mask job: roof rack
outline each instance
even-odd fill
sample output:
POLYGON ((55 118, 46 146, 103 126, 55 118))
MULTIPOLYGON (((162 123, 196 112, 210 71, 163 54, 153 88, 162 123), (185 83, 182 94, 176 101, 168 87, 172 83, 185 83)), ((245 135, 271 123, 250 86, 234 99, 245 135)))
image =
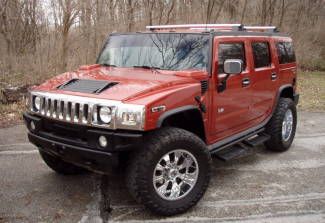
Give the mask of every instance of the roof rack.
POLYGON ((209 30, 216 30, 237 31, 250 31, 271 32, 278 32, 277 28, 274 26, 245 26, 242 24, 182 24, 180 25, 160 25, 146 26, 146 30, 147 29, 151 30, 149 31, 164 30, 186 29, 192 29, 192 30, 196 29, 209 30))
POLYGON ((246 31, 259 31, 274 32, 278 32, 278 30, 276 26, 243 26, 243 29, 246 31))
POLYGON ((242 24, 184 24, 180 25, 162 25, 146 26, 146 29, 148 29, 152 31, 156 30, 173 29, 204 29, 206 30, 211 29, 215 29, 234 30, 239 30, 243 28, 242 24))

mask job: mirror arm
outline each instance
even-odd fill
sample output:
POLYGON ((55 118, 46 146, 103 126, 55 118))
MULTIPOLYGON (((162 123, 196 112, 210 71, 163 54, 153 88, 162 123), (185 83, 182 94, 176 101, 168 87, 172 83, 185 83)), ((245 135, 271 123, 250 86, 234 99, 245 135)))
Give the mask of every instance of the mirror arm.
POLYGON ((222 79, 218 85, 217 89, 219 93, 224 91, 226 89, 227 79, 229 78, 230 74, 226 74, 226 76, 222 79))

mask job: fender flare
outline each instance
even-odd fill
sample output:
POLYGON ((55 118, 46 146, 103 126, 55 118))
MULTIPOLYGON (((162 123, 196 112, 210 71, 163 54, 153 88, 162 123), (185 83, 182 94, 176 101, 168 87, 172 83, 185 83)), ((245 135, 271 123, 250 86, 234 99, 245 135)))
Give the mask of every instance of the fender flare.
POLYGON ((271 118, 277 106, 278 102, 280 98, 281 93, 286 89, 291 88, 293 92, 293 99, 296 105, 298 102, 299 98, 299 94, 295 94, 295 92, 292 85, 290 84, 287 84, 280 86, 277 93, 276 97, 276 101, 275 99, 274 104, 272 109, 271 118))
POLYGON ((159 118, 157 122, 157 125, 155 125, 159 128, 161 127, 164 121, 164 120, 173 115, 186 111, 193 110, 198 110, 199 112, 199 108, 197 106, 191 105, 186 105, 188 106, 184 106, 169 110, 162 114, 159 118))
MULTIPOLYGON (((281 86, 280 86, 278 90, 278 92, 276 96, 275 106, 276 106, 279 100, 281 94, 284 90, 289 88, 292 89, 294 95, 294 92, 293 86, 290 84, 286 84, 281 86)), ((293 98, 294 96, 293 94, 293 98)))

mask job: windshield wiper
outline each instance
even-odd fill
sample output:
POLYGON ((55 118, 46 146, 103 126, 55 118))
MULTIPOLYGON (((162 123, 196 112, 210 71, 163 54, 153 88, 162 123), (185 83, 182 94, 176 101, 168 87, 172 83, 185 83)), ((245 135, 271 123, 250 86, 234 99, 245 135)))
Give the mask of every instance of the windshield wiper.
POLYGON ((104 63, 100 65, 104 66, 117 67, 116 65, 106 63, 104 63))
POLYGON ((140 65, 142 66, 131 66, 134 68, 138 68, 149 69, 158 73, 162 73, 158 70, 161 68, 157 67, 150 66, 144 65, 140 65))

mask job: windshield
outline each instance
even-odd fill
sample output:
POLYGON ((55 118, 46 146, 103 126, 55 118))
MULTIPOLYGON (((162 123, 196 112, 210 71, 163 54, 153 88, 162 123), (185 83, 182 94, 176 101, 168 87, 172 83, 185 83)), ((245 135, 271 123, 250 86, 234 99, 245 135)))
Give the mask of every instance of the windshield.
POLYGON ((209 35, 199 34, 173 33, 155 33, 153 34, 132 34, 112 35, 105 45, 98 59, 97 63, 104 65, 107 65, 119 67, 147 67, 156 68, 164 70, 183 70, 192 69, 207 70, 208 58, 209 35))

